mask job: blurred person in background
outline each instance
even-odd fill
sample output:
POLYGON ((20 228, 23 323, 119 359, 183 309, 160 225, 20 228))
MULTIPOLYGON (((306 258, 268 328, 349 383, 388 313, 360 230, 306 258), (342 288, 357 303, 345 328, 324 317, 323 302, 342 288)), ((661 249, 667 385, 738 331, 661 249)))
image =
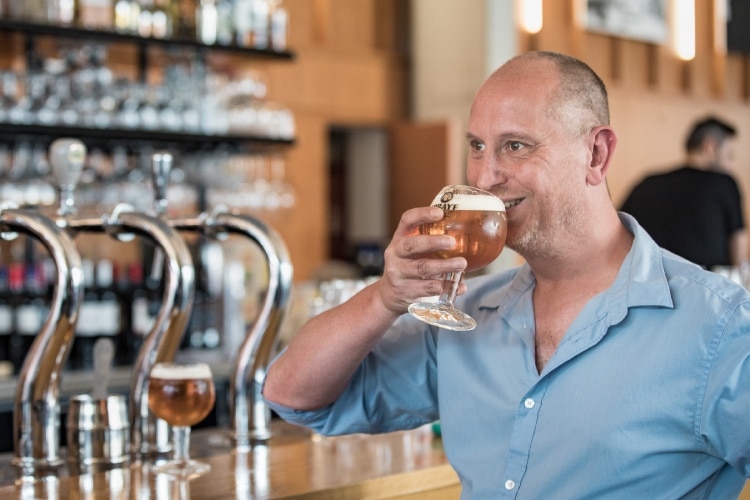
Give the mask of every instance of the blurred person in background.
POLYGON ((635 186, 620 209, 634 216, 660 246, 708 269, 724 266, 738 266, 748 258, 748 238, 744 221, 743 203, 738 185, 732 175, 735 159, 736 128, 717 117, 707 117, 693 124, 685 143, 686 157, 683 164, 668 171, 647 176, 635 186))

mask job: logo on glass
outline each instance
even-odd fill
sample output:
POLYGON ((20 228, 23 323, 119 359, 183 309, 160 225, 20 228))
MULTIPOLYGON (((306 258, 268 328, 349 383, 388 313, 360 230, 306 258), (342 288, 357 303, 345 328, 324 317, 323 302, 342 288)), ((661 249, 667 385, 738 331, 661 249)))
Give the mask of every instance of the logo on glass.
POLYGON ((433 205, 447 211, 457 210, 457 204, 453 204, 447 203, 452 200, 454 196, 454 193, 450 191, 443 193, 440 197, 440 203, 436 203, 433 205))

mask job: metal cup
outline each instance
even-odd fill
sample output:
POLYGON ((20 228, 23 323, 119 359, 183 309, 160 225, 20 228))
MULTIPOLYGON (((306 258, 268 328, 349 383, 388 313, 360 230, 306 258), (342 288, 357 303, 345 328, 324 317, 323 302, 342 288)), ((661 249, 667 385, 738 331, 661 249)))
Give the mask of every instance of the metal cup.
POLYGON ((67 457, 71 468, 80 470, 105 469, 119 466, 129 462, 129 425, 126 396, 120 395, 111 395, 104 399, 94 399, 89 395, 76 395, 71 398, 67 420, 67 457))

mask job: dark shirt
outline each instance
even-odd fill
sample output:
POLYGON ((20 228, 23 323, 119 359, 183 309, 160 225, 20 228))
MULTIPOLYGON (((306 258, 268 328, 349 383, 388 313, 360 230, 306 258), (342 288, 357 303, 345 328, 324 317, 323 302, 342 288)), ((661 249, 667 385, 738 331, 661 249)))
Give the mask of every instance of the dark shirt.
POLYGON ((736 181, 728 174, 685 166, 668 172, 648 176, 635 187, 625 201, 621 210, 634 216, 660 246, 709 269, 715 266, 730 264, 729 240, 732 233, 744 228, 741 196, 736 181))

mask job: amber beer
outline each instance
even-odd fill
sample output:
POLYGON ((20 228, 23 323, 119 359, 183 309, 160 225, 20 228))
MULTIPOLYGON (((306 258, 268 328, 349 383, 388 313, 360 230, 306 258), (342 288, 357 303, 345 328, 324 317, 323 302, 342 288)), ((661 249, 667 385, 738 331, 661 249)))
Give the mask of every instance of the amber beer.
POLYGON ((466 271, 473 271, 484 267, 496 259, 503 249, 507 234, 506 214, 504 204, 499 198, 490 194, 484 195, 469 195, 442 191, 431 204, 444 210, 443 220, 421 226, 420 233, 433 235, 446 234, 453 236, 457 243, 454 249, 436 252, 434 256, 439 258, 464 257, 467 261, 466 271))
POLYGON ((215 392, 210 367, 206 364, 200 363, 187 365, 165 364, 159 363, 154 366, 151 372, 148 391, 148 405, 154 415, 164 420, 173 426, 180 427, 192 426, 202 421, 209 413, 214 406, 215 398, 215 392))

